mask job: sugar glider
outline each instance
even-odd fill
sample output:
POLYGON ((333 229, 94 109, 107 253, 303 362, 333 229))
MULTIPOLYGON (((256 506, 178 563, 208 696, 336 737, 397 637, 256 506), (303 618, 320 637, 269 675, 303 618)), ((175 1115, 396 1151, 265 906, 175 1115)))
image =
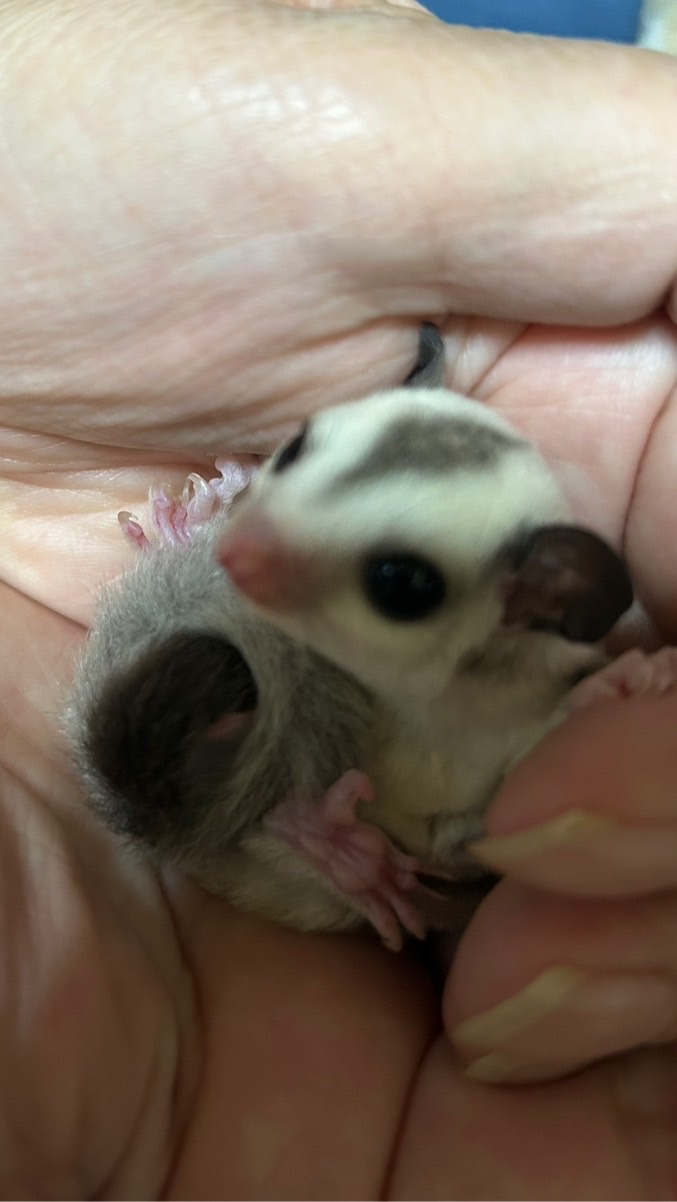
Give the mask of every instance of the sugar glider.
POLYGON ((452 881, 475 873, 466 848, 503 773, 564 716, 571 687, 602 664, 598 643, 633 599, 628 575, 619 557, 595 533, 567 524, 566 508, 551 473, 535 448, 489 408, 442 388, 443 342, 434 325, 421 329, 418 363, 404 386, 318 413, 272 457, 230 507, 223 499, 221 482, 196 479, 178 503, 161 490, 153 495, 151 539, 128 514, 122 520, 140 550, 133 568, 103 593, 77 671, 66 725, 90 802, 111 828, 162 863, 169 862, 236 904, 303 929, 343 930, 371 923, 388 946, 397 948, 405 933, 423 935, 430 911, 430 877, 452 881))

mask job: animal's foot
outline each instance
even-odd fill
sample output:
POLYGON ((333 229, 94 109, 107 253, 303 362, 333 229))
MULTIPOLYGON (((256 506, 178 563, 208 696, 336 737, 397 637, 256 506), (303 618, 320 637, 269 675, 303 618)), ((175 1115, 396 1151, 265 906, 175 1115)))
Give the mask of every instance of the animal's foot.
POLYGON ((196 473, 191 473, 187 479, 180 497, 173 496, 165 485, 154 486, 149 492, 150 516, 148 535, 136 517, 128 512, 120 512, 118 518, 124 534, 137 548, 144 549, 157 542, 167 545, 182 545, 190 542, 195 532, 218 513, 224 511, 247 485, 256 467, 257 461, 251 456, 245 456, 239 461, 217 461, 215 466, 219 474, 208 481, 196 473))
POLYGON ((677 648, 665 647, 654 653, 648 654, 636 649, 628 651, 614 661, 579 683, 569 695, 569 707, 574 710, 596 701, 606 699, 620 699, 643 695, 661 695, 677 687, 677 648))
POLYGON ((327 792, 319 802, 284 802, 265 819, 267 827, 285 840, 329 880, 333 888, 356 904, 390 949, 400 950, 403 940, 402 929, 418 938, 425 935, 425 924, 418 909, 409 896, 418 884, 416 873, 424 869, 418 860, 397 850, 381 830, 361 820, 354 812, 358 802, 372 800, 373 789, 367 776, 355 769, 345 773, 327 792))

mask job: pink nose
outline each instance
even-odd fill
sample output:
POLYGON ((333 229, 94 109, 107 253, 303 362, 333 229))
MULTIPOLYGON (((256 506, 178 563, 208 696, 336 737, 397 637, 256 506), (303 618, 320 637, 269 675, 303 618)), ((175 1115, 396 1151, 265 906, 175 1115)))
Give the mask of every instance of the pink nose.
POLYGON ((305 595, 301 556, 284 541, 280 534, 267 519, 252 514, 236 520, 219 545, 218 558, 238 590, 257 605, 274 610, 289 609, 300 603, 305 595))

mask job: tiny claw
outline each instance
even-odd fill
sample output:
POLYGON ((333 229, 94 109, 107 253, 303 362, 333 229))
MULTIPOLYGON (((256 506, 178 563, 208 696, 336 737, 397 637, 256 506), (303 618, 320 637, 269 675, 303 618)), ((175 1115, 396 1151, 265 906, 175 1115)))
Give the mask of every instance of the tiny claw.
POLYGON ((185 485, 182 496, 182 506, 185 510, 189 528, 202 524, 213 516, 216 509, 221 503, 217 491, 202 477, 196 473, 190 473, 185 485))
POLYGON ((208 482, 224 505, 228 505, 247 487, 261 465, 261 459, 253 455, 242 455, 237 460, 219 459, 215 460, 215 468, 219 475, 208 482))
POLYGON ((369 899, 364 899, 363 905, 365 916, 381 939, 386 949, 395 953, 402 950, 403 942, 402 930, 396 918, 390 913, 379 906, 371 904, 369 899))
POLYGON ((180 497, 174 496, 168 484, 156 484, 151 487, 148 494, 150 513, 149 528, 149 540, 137 518, 125 510, 118 517, 124 536, 139 548, 146 548, 153 542, 172 545, 185 545, 190 543, 195 532, 220 512, 225 512, 237 493, 247 484, 258 462, 253 456, 244 456, 242 462, 217 461, 216 468, 220 475, 208 481, 195 471, 187 477, 180 497))
POLYGON ((162 485, 156 488, 151 489, 149 496, 151 507, 151 517, 153 526, 162 541, 170 544, 185 543, 189 541, 189 537, 186 527, 186 508, 172 496, 167 485, 162 485))
POLYGON ((122 532, 129 542, 140 550, 148 549, 150 543, 141 525, 136 517, 127 511, 120 511, 117 516, 122 532))

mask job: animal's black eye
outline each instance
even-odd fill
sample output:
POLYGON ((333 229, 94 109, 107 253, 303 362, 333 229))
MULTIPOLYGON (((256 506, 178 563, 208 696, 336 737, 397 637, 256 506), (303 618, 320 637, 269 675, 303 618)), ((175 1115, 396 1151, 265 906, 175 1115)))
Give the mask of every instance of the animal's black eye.
POLYGON ((273 472, 281 472, 298 459, 303 449, 308 430, 308 423, 305 422, 298 433, 279 451, 273 462, 273 472))
POLYGON ((441 606, 446 594, 446 586, 443 576, 433 564, 417 556, 402 554, 374 556, 365 563, 363 574, 363 582, 367 596, 373 606, 384 616, 394 621, 413 622, 425 618, 441 606))

